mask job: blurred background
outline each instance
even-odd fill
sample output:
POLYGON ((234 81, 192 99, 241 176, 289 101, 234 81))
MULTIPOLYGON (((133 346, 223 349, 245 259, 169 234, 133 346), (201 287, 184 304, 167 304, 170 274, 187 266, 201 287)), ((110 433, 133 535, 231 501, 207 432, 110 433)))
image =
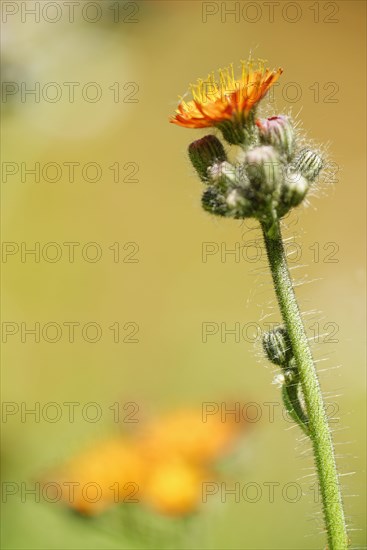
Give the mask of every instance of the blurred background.
POLYGON ((283 66, 284 72, 268 101, 270 113, 293 112, 316 144, 327 144, 331 164, 328 178, 306 208, 299 208, 283 223, 290 242, 290 260, 300 302, 317 359, 322 387, 328 398, 353 548, 365 545, 365 185, 364 174, 365 134, 365 2, 310 2, 84 1, 76 2, 2 2, 2 233, 3 237, 2 362, 2 480, 8 484, 3 503, 3 548, 170 548, 303 549, 324 547, 324 536, 309 446, 281 413, 279 388, 272 382, 277 373, 260 354, 259 333, 279 317, 256 223, 213 219, 200 209, 201 185, 186 157, 187 144, 205 134, 169 125, 168 119, 191 83, 213 70, 252 56, 267 59, 270 67, 283 66), (164 540, 156 539, 159 512, 134 504, 134 530, 112 513, 100 519, 81 520, 64 507, 27 494, 35 481, 90 445, 122 432, 130 434, 163 414, 193 406, 199 412, 208 401, 225 410, 234 402, 257 403, 255 418, 241 436, 241 456, 225 467, 226 488, 254 483, 260 496, 237 499, 220 491, 186 518, 164 518, 164 540), (291 487, 301 487, 302 494, 295 498, 291 487), (72 420, 67 403, 76 403, 72 420), (274 498, 269 498, 269 484, 275 486, 274 498), (132 410, 136 423, 125 418, 132 410))

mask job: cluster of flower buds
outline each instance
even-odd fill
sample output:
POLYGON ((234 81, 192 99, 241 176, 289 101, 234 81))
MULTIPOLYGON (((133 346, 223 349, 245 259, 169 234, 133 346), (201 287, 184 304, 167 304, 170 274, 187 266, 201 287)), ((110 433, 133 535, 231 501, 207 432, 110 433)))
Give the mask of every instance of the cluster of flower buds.
POLYGON ((308 434, 308 421, 303 402, 300 380, 298 369, 293 353, 290 339, 286 327, 279 326, 263 335, 263 345, 264 351, 269 361, 276 365, 281 367, 282 373, 277 377, 277 381, 281 383, 283 400, 285 407, 289 414, 299 425, 306 434, 308 434))
POLYGON ((285 215, 290 209, 299 205, 305 197, 311 185, 315 181, 323 166, 323 161, 318 153, 308 148, 298 149, 296 137, 292 122, 288 116, 280 115, 254 121, 252 128, 252 139, 244 141, 240 152, 231 164, 222 144, 215 135, 208 135, 192 143, 189 147, 189 157, 200 178, 207 186, 202 198, 202 204, 204 209, 216 215, 237 218, 254 217, 262 221, 272 221, 285 215))

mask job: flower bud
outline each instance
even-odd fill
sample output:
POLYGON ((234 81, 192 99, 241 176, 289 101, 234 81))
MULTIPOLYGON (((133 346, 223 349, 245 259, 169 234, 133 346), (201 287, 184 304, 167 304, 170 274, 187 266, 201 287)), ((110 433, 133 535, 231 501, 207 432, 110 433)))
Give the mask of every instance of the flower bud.
POLYGON ((204 192, 202 196, 202 203, 203 209, 213 214, 221 216, 226 216, 228 211, 228 207, 224 195, 215 187, 209 186, 204 192))
POLYGON ((293 164, 294 169, 302 174, 308 181, 313 182, 317 177, 323 167, 324 163, 320 155, 313 151, 309 149, 305 149, 300 152, 293 164))
POLYGON ((286 368, 293 356, 291 345, 286 328, 279 326, 263 335, 263 348, 268 358, 272 363, 286 368))
POLYGON ((288 159, 292 157, 295 147, 295 139, 294 130, 289 118, 285 114, 264 119, 257 119, 256 124, 259 131, 259 135, 261 143, 274 146, 280 153, 285 154, 288 159))
POLYGON ((228 195, 226 199, 227 205, 232 208, 236 208, 246 203, 246 200, 242 193, 237 189, 233 189, 228 195))
POLYGON ((299 172, 288 171, 284 179, 282 187, 278 210, 280 215, 284 215, 291 208, 299 205, 305 197, 310 186, 310 182, 299 172))
POLYGON ((249 150, 246 154, 245 159, 246 172, 252 188, 258 191, 266 200, 266 195, 272 192, 279 187, 282 181, 282 166, 278 155, 275 149, 271 146, 260 146, 249 150))
POLYGON ((251 216, 252 212, 252 207, 250 201, 246 200, 244 189, 237 187, 230 191, 226 198, 226 202, 229 210, 228 215, 235 218, 243 218, 251 216))
POLYGON ((235 167, 225 160, 224 162, 214 164, 208 168, 207 173, 209 181, 215 185, 226 188, 232 184, 236 182, 236 171, 235 167))
POLYGON ((222 144, 214 135, 208 135, 195 141, 189 145, 188 152, 190 159, 201 180, 206 183, 209 181, 208 174, 208 168, 214 164, 223 162, 227 160, 227 157, 222 144))

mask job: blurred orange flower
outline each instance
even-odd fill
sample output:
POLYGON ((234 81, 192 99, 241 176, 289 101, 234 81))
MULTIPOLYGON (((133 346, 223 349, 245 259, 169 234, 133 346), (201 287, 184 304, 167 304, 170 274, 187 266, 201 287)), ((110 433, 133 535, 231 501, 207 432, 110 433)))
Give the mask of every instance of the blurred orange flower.
POLYGON ((212 415, 204 419, 201 410, 194 409, 182 409, 166 415, 148 425, 140 440, 143 452, 151 459, 169 458, 173 456, 180 456, 192 463, 202 465, 216 460, 231 450, 234 444, 239 437, 245 423, 237 422, 233 416, 225 422, 222 421, 220 414, 212 415))
POLYGON ((86 515, 96 515, 118 502, 136 502, 139 498, 139 492, 144 483, 146 475, 146 463, 134 445, 121 436, 103 441, 91 448, 79 454, 69 461, 53 478, 62 490, 62 499, 65 504, 79 513, 86 515))
POLYGON ((50 476, 45 484, 55 482, 62 488, 62 500, 67 506, 81 514, 88 515, 97 515, 117 503, 144 503, 159 513, 171 516, 182 516, 190 514, 197 510, 201 501, 202 485, 205 480, 213 480, 212 465, 224 454, 231 450, 240 437, 243 425, 234 421, 222 422, 220 415, 210 416, 203 422, 201 409, 180 409, 152 421, 128 439, 122 436, 112 438, 101 442, 71 459, 56 475, 50 476))

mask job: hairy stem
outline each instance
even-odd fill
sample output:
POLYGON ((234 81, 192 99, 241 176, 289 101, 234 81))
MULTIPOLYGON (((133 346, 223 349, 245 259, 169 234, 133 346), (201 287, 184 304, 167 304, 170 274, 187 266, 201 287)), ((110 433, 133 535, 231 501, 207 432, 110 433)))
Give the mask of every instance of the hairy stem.
POLYGON ((328 539, 328 550, 343 550, 347 548, 348 542, 338 475, 336 465, 332 440, 322 395, 314 362, 292 284, 282 240, 279 221, 276 221, 270 226, 262 222, 262 229, 275 290, 283 320, 289 335, 295 360, 298 368, 308 421, 309 435, 312 441, 315 461, 320 486, 324 516, 328 539))

